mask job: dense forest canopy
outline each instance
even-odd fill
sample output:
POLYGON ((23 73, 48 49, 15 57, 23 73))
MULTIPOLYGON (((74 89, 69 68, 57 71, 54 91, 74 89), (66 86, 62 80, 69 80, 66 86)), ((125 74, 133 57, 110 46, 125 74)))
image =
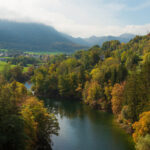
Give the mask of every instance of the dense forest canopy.
POLYGON ((32 78, 33 87, 32 88, 36 96, 41 97, 46 97, 59 98, 71 100, 73 99, 80 100, 89 105, 97 109, 104 111, 111 112, 114 114, 118 121, 125 130, 131 134, 133 133, 133 137, 136 144, 136 148, 139 150, 148 150, 150 146, 147 141, 150 141, 149 137, 150 133, 149 121, 148 117, 150 110, 150 41, 150 34, 144 36, 137 36, 132 40, 126 44, 115 40, 103 43, 104 44, 100 47, 97 45, 91 48, 87 51, 77 51, 72 55, 68 56, 62 55, 49 57, 46 64, 36 69, 32 78))
POLYGON ((10 63, 23 63, 11 69, 8 64, 1 73, 0 80, 0 127, 0 138, 2 142, 0 149, 10 149, 14 150, 25 149, 32 149, 37 143, 46 144, 45 141, 51 142, 49 136, 53 134, 58 134, 59 127, 56 119, 54 115, 48 112, 43 103, 37 99, 58 98, 60 99, 81 101, 84 103, 89 105, 95 109, 108 112, 113 113, 118 122, 128 133, 132 134, 137 150, 150 150, 150 90, 150 34, 143 36, 137 36, 132 40, 126 44, 115 40, 104 42, 102 46, 96 45, 86 51, 82 50, 70 55, 63 54, 57 55, 44 56, 42 64, 36 67, 32 65, 27 72, 23 72, 22 66, 26 65, 26 61, 31 61, 33 64, 40 60, 23 57, 18 57, 11 60, 10 63), (30 79, 33 85, 32 89, 34 93, 34 98, 31 92, 27 91, 23 84, 19 83, 30 79), (7 134, 4 133, 9 127, 7 134), (9 128, 11 124, 13 128, 9 128))

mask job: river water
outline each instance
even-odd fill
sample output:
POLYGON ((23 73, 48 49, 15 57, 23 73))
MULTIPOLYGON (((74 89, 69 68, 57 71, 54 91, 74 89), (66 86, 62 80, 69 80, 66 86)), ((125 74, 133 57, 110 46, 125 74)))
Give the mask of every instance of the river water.
POLYGON ((134 147, 130 137, 121 129, 114 123, 113 117, 111 114, 105 113, 92 109, 89 107, 79 102, 73 101, 63 101, 49 100, 48 104, 49 104, 50 111, 53 111, 56 115, 59 122, 60 127, 59 136, 52 136, 53 146, 53 150, 134 150, 133 146, 134 147))
MULTIPOLYGON (((83 103, 76 101, 72 101, 70 98, 70 101, 66 100, 67 101, 55 100, 46 100, 45 102, 50 112, 56 113, 55 114, 58 120, 60 128, 59 135, 60 136, 52 136, 51 138, 53 142, 53 147, 52 145, 53 150, 135 150, 132 142, 131 141, 131 137, 129 136, 121 129, 115 124, 113 120, 113 116, 110 114, 101 112, 93 109, 86 105, 82 104, 83 103)), ((26 82, 26 86, 28 89, 32 86, 26 82)))

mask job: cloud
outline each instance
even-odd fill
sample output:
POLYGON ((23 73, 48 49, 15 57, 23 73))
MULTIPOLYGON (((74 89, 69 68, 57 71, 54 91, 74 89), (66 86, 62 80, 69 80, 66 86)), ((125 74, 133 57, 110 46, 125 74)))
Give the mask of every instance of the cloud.
POLYGON ((150 32, 150 24, 145 24, 147 25, 134 25, 118 26, 105 26, 101 27, 97 26, 79 26, 73 31, 75 32, 71 32, 73 35, 77 37, 79 35, 77 34, 79 31, 82 36, 83 34, 83 37, 88 37, 90 35, 100 36, 107 35, 112 35, 117 36, 124 33, 130 33, 138 35, 142 35, 147 34, 150 32))
MULTIPOLYGON (((0 0, 0 19, 5 19, 18 21, 23 22, 38 22, 53 26, 59 31, 70 34, 77 37, 78 36, 87 37, 93 35, 99 36, 104 35, 117 35, 125 32, 134 33, 146 33, 150 28, 149 24, 140 26, 136 25, 126 25, 122 24, 122 20, 120 14, 123 10, 127 10, 128 7, 124 0, 96 0, 39 0, 12 0, 14 1, 6 0, 0 0)), ((142 7, 144 8, 146 4, 144 3, 142 7)), ((140 9, 137 5, 136 9, 140 9)))

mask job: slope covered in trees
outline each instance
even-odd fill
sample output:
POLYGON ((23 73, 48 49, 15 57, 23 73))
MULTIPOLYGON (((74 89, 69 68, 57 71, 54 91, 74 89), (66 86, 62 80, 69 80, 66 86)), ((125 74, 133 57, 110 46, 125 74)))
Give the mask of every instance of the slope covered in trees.
POLYGON ((25 51, 40 51, 58 52, 62 52, 71 53, 77 50, 87 48, 96 44, 101 45, 102 45, 103 42, 113 40, 118 40, 121 42, 127 42, 132 39, 135 36, 131 34, 125 34, 117 37, 113 36, 96 37, 84 38, 75 38, 57 31, 52 27, 41 24, 35 23, 25 23, 13 22, 4 20, 0 20, 0 49, 16 50, 25 51))
POLYGON ((101 46, 103 47, 95 46, 86 51, 78 51, 72 55, 68 56, 64 55, 50 56, 46 64, 36 69, 32 78, 33 85, 33 89, 35 93, 38 97, 50 97, 61 98, 70 100, 74 99, 81 100, 85 103, 95 108, 99 109, 103 111, 112 112, 118 121, 126 130, 132 134, 138 150, 149 150, 149 137, 150 133, 149 126, 150 117, 149 119, 150 105, 150 70, 150 34, 145 36, 137 36, 132 40, 126 44, 120 42, 115 40, 113 41, 106 42, 101 46), (137 133, 139 129, 141 131, 137 133))
POLYGON ((35 23, 22 23, 12 22, 8 21, 0 20, 0 49, 22 50, 31 51, 42 51, 61 52, 71 52, 84 48, 85 46, 84 47, 78 44, 74 43, 63 36, 62 35, 61 33, 57 31, 53 28, 52 27, 41 24, 35 23))

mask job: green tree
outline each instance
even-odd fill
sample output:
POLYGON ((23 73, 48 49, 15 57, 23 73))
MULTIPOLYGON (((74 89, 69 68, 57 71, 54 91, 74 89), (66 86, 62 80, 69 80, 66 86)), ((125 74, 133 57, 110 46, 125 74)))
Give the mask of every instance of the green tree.
POLYGON ((3 85, 0 90, 0 139, 1 143, 0 145, 0 149, 5 150, 5 149, 18 150, 22 149, 22 150, 26 149, 25 148, 27 136, 25 132, 24 131, 24 121, 22 117, 19 113, 21 104, 26 94, 26 92, 23 85, 19 83, 14 82, 10 84, 3 85))
POLYGON ((144 137, 140 137, 137 143, 136 144, 136 149, 139 150, 149 150, 150 148, 150 134, 148 134, 144 137))
POLYGON ((35 97, 28 97, 22 107, 21 113, 23 117, 27 124, 26 129, 27 127, 26 131, 28 131, 27 134, 31 135, 29 136, 33 142, 34 143, 41 147, 41 146, 45 145, 45 147, 49 147, 50 146, 49 143, 51 143, 50 136, 53 134, 58 135, 59 126, 56 117, 52 114, 48 113, 47 109, 45 107, 44 109, 44 104, 42 101, 38 101, 35 97), (37 137, 37 141, 36 139, 37 137))

